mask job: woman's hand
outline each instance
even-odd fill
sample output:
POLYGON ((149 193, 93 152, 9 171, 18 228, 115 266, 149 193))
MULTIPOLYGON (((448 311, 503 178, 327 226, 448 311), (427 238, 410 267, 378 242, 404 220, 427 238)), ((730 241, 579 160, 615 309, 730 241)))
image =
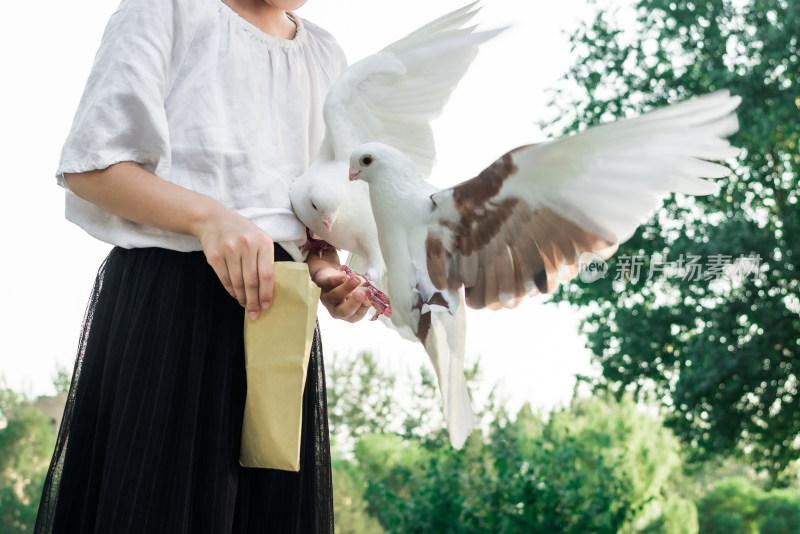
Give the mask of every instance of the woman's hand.
POLYGON ((329 312, 332 317, 353 323, 361 320, 367 313, 371 304, 364 289, 360 287, 364 281, 358 276, 350 276, 338 269, 338 256, 335 251, 324 252, 321 258, 315 254, 309 254, 307 261, 312 280, 321 290, 320 300, 329 312))
POLYGON ((246 309, 248 316, 252 319, 258 318, 262 309, 266 309, 272 304, 273 292, 274 270, 273 266, 274 254, 273 242, 270 236, 250 221, 232 210, 219 205, 219 209, 215 210, 198 225, 193 233, 200 242, 208 262, 213 268, 226 290, 246 309))

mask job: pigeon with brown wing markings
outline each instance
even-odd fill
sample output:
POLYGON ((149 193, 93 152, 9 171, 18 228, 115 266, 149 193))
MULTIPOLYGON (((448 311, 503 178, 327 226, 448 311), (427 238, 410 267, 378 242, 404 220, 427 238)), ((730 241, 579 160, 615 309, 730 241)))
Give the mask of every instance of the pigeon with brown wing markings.
POLYGON ((466 328, 462 292, 468 306, 478 309, 516 306, 526 296, 551 292, 560 282, 576 276, 581 255, 589 252, 607 259, 661 203, 662 198, 672 192, 694 195, 717 194, 719 185, 709 179, 726 177, 731 170, 713 161, 734 157, 740 152, 725 139, 739 128, 734 111, 741 99, 722 91, 631 118, 592 128, 576 134, 540 144, 524 146, 508 152, 474 178, 442 191, 423 179, 413 162, 398 149, 378 142, 357 147, 350 157, 350 179, 367 183, 382 253, 387 266, 388 292, 393 304, 392 322, 399 328, 410 329, 424 345, 436 371, 452 445, 460 447, 472 429, 473 416, 463 372, 464 345, 466 328))

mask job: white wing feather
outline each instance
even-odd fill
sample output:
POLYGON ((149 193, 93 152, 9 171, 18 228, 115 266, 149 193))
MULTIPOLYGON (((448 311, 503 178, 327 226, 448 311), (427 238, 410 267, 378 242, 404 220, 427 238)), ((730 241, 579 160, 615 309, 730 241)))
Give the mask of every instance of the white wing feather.
POLYGON ((740 97, 721 91, 632 118, 588 129, 583 132, 516 152, 512 157, 520 171, 506 181, 498 197, 517 196, 526 200, 532 206, 545 205, 557 213, 581 225, 585 220, 574 220, 574 214, 580 213, 601 228, 614 234, 619 242, 625 241, 652 211, 660 205, 663 196, 671 192, 693 195, 717 194, 720 186, 706 178, 723 178, 731 172, 727 167, 707 160, 720 160, 737 156, 740 151, 723 138, 738 130, 737 118, 733 111, 740 102, 740 97))
POLYGON ((497 30, 475 33, 473 27, 462 28, 478 11, 473 3, 439 18, 380 51, 350 66, 331 87, 324 106, 324 114, 328 135, 338 160, 346 160, 355 147, 366 142, 377 141, 393 146, 405 153, 415 162, 424 176, 428 176, 435 162, 435 147, 429 122, 439 116, 454 89, 477 54, 479 45, 503 30, 497 30))

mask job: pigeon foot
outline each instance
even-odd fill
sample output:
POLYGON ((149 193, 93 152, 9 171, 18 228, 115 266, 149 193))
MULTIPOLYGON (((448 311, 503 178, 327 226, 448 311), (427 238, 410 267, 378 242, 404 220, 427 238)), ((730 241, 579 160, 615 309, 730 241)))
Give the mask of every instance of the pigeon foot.
POLYGON ((392 311, 389 297, 383 292, 378 289, 372 284, 368 275, 362 274, 354 271, 345 265, 341 265, 340 269, 349 275, 357 275, 365 279, 364 287, 367 293, 368 298, 377 311, 370 319, 370 321, 375 321, 380 315, 384 315, 388 318, 391 317, 392 311))
POLYGON ((314 238, 308 228, 306 228, 307 242, 300 247, 300 250, 304 252, 315 253, 321 258, 324 252, 331 250, 336 250, 334 246, 323 240, 314 238))

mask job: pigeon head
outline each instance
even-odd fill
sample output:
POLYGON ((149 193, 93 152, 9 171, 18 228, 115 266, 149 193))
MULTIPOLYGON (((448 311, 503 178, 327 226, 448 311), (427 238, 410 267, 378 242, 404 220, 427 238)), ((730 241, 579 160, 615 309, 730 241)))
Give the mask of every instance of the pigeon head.
POLYGON ((307 208, 317 217, 318 217, 325 227, 330 231, 337 217, 339 208, 341 204, 340 192, 338 188, 320 186, 310 190, 308 196, 305 200, 308 204, 307 208))
MULTIPOLYGON (((293 210, 302 221, 320 235, 324 226, 329 232, 337 216, 341 205, 342 195, 339 184, 343 181, 332 180, 329 175, 330 169, 323 165, 314 165, 305 173, 293 181, 290 190, 290 199, 292 203, 293 210)), ((342 164, 338 171, 343 172, 346 165, 342 164)))
POLYGON ((399 177, 406 176, 419 176, 419 172, 411 159, 403 153, 391 146, 376 142, 372 142, 357 147, 352 153, 350 160, 350 170, 349 174, 350 180, 362 180, 371 185, 378 181, 395 180, 399 177))

